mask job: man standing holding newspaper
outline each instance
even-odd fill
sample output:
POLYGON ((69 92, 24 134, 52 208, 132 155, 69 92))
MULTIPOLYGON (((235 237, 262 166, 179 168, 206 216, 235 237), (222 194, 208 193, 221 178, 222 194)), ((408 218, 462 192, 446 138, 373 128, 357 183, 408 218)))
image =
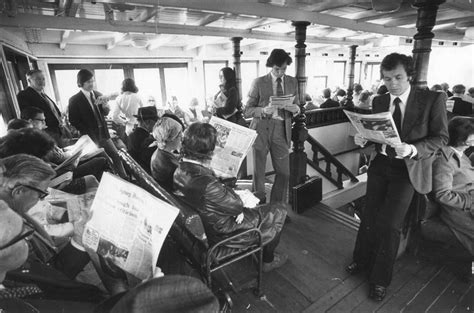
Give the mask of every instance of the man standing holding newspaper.
MULTIPOLYGON (((391 112, 402 143, 391 146, 375 144, 376 154, 369 166, 366 197, 366 206, 363 211, 352 262, 346 269, 351 275, 365 270, 369 278, 369 297, 377 301, 382 301, 386 294, 386 289, 391 282, 394 263, 397 255, 404 220, 415 192, 425 194, 431 191, 432 181, 431 168, 437 149, 448 142, 447 119, 445 106, 446 98, 445 94, 415 88, 410 82, 414 72, 412 57, 396 53, 392 53, 384 58, 381 64, 381 76, 389 92, 373 99, 373 113, 391 112)), ((356 134, 355 143, 362 146, 368 141, 356 134)))
POLYGON ((254 167, 253 180, 253 190, 262 203, 266 203, 265 186, 265 171, 268 152, 270 152, 274 169, 276 173, 271 195, 270 202, 280 202, 287 203, 289 176, 289 151, 291 140, 291 130, 292 116, 299 113, 299 107, 295 103, 297 96, 293 102, 280 107, 271 104, 270 96, 297 95, 297 81, 294 77, 285 75, 286 68, 292 63, 292 59, 284 49, 274 49, 267 60, 266 66, 271 68, 270 73, 254 80, 249 92, 249 97, 244 112, 245 118, 253 117, 250 128, 257 130, 257 137, 253 146, 254 167))

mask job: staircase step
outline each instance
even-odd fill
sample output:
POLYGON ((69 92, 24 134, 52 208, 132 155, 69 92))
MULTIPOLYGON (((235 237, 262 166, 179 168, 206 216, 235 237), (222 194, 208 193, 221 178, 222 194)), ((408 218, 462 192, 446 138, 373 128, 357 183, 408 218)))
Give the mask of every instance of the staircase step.
POLYGON ((366 191, 367 173, 356 176, 360 182, 352 182, 349 180, 343 181, 343 189, 339 189, 323 194, 323 200, 320 202, 332 208, 339 208, 365 195, 366 191))

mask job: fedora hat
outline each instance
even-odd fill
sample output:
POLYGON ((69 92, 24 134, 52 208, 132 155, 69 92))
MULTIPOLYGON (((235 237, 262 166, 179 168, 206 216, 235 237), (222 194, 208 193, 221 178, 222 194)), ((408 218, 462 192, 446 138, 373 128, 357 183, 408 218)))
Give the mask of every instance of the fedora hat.
POLYGON ((138 114, 132 115, 140 120, 157 120, 158 118, 157 110, 155 106, 145 106, 147 107, 143 107, 139 108, 137 113, 138 114))

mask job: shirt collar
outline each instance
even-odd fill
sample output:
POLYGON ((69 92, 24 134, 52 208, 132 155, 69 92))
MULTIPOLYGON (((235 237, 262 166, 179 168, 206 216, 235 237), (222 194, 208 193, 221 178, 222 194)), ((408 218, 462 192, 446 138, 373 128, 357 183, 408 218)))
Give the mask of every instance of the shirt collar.
POLYGON ((458 158, 460 161, 463 156, 463 152, 460 151, 451 146, 449 146, 455 153, 458 157, 458 158))
POLYGON ((89 99, 90 99, 90 96, 91 92, 85 90, 81 88, 82 89, 80 89, 83 94, 89 99))
POLYGON ((390 94, 390 103, 392 104, 395 98, 399 98, 403 104, 404 105, 408 104, 407 103, 408 97, 410 93, 411 89, 411 85, 409 85, 409 88, 402 94, 398 96, 397 96, 390 94))
MULTIPOLYGON (((272 78, 272 82, 275 83, 276 83, 277 77, 272 73, 274 72, 270 72, 272 78)), ((285 76, 284 74, 281 78, 282 84, 284 81, 284 76, 285 76)))

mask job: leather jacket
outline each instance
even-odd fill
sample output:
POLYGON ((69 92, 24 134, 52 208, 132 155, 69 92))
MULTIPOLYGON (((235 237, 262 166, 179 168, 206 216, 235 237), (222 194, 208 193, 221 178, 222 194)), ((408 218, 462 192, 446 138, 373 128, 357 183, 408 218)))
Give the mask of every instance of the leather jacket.
POLYGON ((178 192, 182 193, 184 197, 183 200, 198 212, 203 222, 207 235, 211 242, 215 242, 221 240, 236 231, 249 229, 259 226, 260 222, 260 218, 259 211, 245 208, 239 196, 229 187, 228 187, 215 176, 212 170, 198 164, 184 161, 182 161, 175 172, 174 177, 174 186, 178 192), (235 218, 244 211, 244 221, 240 224, 235 223, 235 218))

